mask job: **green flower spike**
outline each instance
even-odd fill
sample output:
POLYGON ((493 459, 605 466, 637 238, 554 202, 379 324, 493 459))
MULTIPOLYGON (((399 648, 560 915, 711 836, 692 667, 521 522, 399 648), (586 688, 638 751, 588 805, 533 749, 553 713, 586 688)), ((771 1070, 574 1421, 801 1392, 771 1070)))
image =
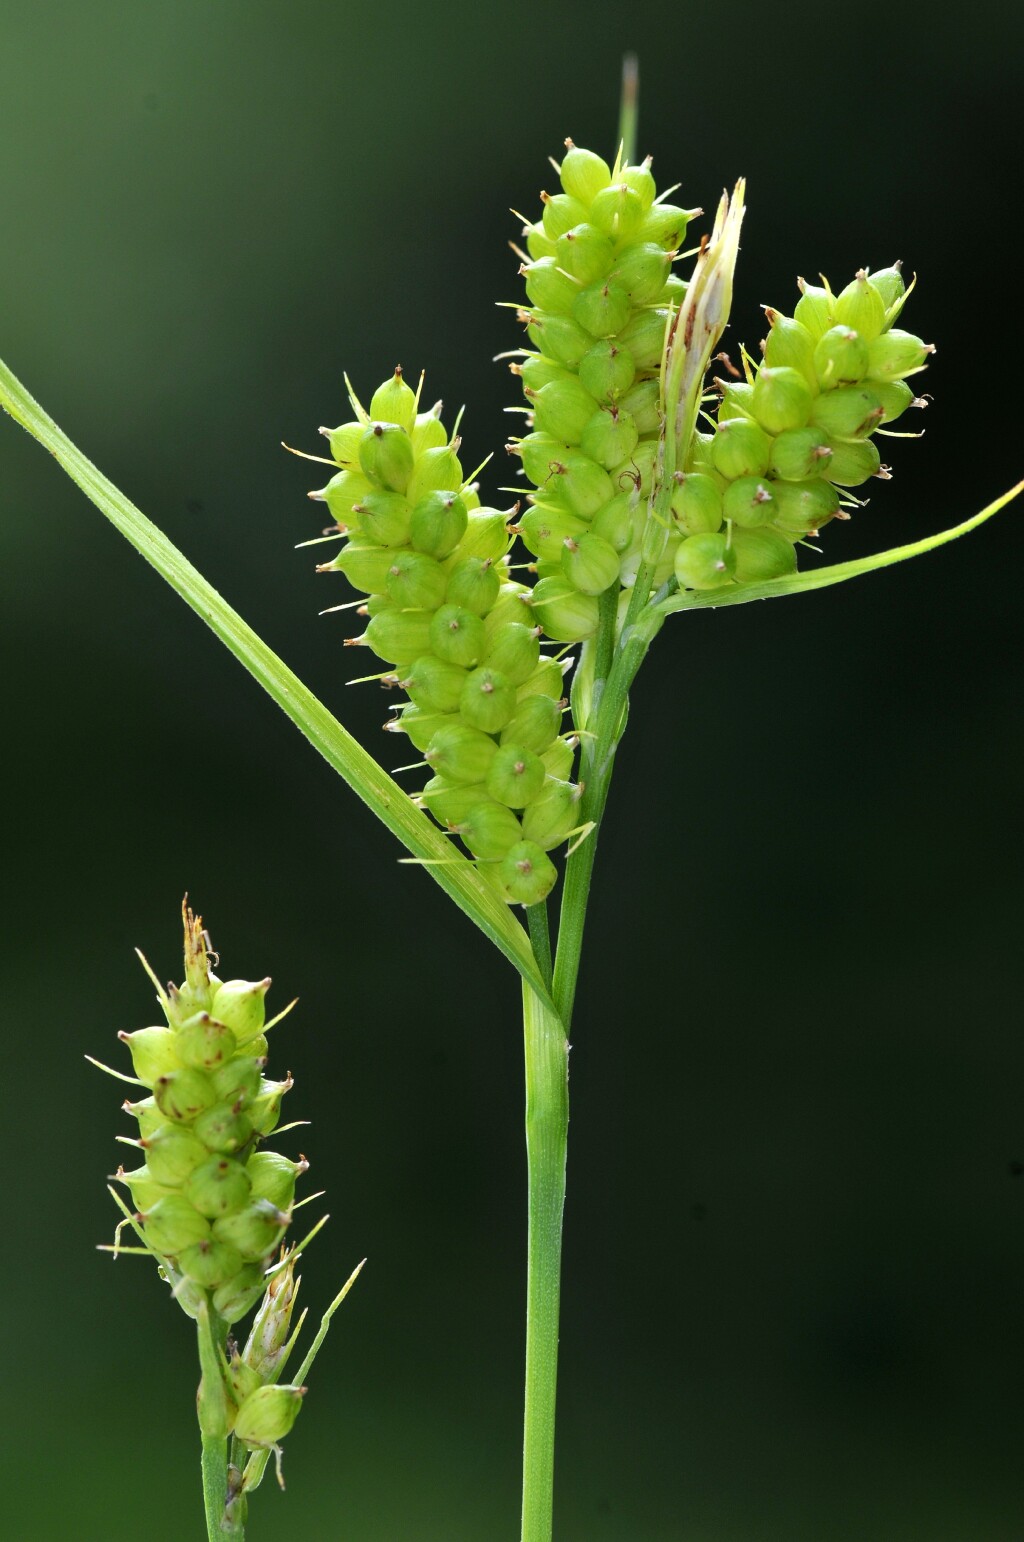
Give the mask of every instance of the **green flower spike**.
MULTIPOLYGON (((527 433, 507 446, 535 490, 528 495, 534 508, 521 519, 518 532, 537 559, 534 612, 550 639, 564 643, 586 641, 598 632, 600 596, 632 583, 642 559, 646 519, 639 507, 653 492, 661 433, 660 376, 666 334, 688 289, 670 272, 694 210, 679 209, 658 199, 650 162, 609 168, 603 159, 569 141, 560 169, 561 194, 543 196, 542 221, 523 230, 532 261, 523 265, 529 308, 519 312, 534 348, 510 367, 521 378, 530 414, 527 433), (567 348, 564 322, 572 318, 573 346, 567 348)), ((666 520, 656 563, 661 581, 670 575, 679 532, 666 520)))
MULTIPOLYGON (((211 971, 211 951, 202 921, 183 904, 185 981, 162 989, 143 958, 167 1024, 123 1034, 139 1083, 152 1089, 152 1097, 124 1107, 139 1120, 139 1139, 126 1141, 144 1152, 144 1166, 114 1176, 131 1191, 133 1211, 111 1190, 125 1218, 117 1232, 130 1225, 142 1246, 125 1249, 117 1239, 111 1251, 151 1255, 182 1309, 197 1322, 202 1376, 198 1400, 209 1538, 242 1537, 248 1494, 259 1482, 267 1456, 273 1451, 280 1480, 281 1441, 295 1421, 305 1387, 278 1385, 305 1317, 292 1332, 291 1321, 299 1282, 293 1270, 304 1245, 278 1249, 293 1212, 296 1181, 309 1164, 260 1147, 277 1124, 282 1097, 292 1083, 265 1081, 266 1033, 285 1013, 267 1024, 264 1003, 270 980, 221 982, 211 971), (227 1331, 263 1299, 242 1354, 227 1331), (234 1440, 233 1462, 228 1463, 228 1435, 234 1440)), ((305 1378, 332 1314, 354 1279, 354 1274, 326 1317, 299 1379, 305 1378)), ((392 384, 392 411, 402 410, 392 384)))
POLYGON ((744 353, 745 385, 719 382, 720 399, 710 442, 697 437, 688 465, 714 481, 721 498, 721 530, 715 534, 693 532, 684 498, 673 499, 672 515, 685 538, 676 553, 675 575, 681 588, 696 591, 790 576, 796 571, 796 548, 834 519, 846 520, 861 503, 846 491, 876 477, 885 481, 891 475, 871 437, 912 405, 923 406, 902 378, 921 369, 933 348, 908 333, 891 330, 909 294, 897 264, 875 277, 863 268, 837 297, 826 282, 820 290, 800 281, 801 297, 793 318, 767 308, 770 331, 763 344, 764 362, 756 368, 744 353))
MULTIPOLYGON (((523 381, 539 425, 523 452, 539 481, 551 481, 551 507, 529 511, 553 574, 531 590, 512 579, 508 554, 516 530, 508 513, 482 506, 458 459, 459 438, 448 439, 438 405, 425 415, 399 370, 373 394, 369 415, 350 394, 355 419, 326 433, 340 469, 319 495, 330 507, 342 549, 318 571, 343 572, 367 597, 368 626, 348 644, 368 646, 389 668, 374 678, 409 695, 385 728, 407 735, 433 775, 419 796, 423 806, 464 846, 489 884, 508 904, 533 904, 546 897, 558 875, 547 854, 557 822, 544 821, 545 847, 525 838, 524 821, 532 804, 563 784, 572 771, 573 747, 561 734, 563 669, 539 647, 541 626, 554 641, 573 641, 597 628, 597 593, 618 576, 619 558, 607 541, 589 531, 591 515, 610 501, 613 489, 605 465, 636 445, 628 414, 600 401, 563 365, 554 363, 523 381), (583 440, 598 450, 598 460, 574 447, 583 440)), ((589 275, 613 261, 615 243, 577 220, 563 221, 584 207, 574 194, 551 214, 553 237, 577 272, 589 275)), ((580 285, 545 252, 527 267, 527 283, 551 305, 551 319, 568 319, 580 285)), ((604 175, 597 157, 578 162, 577 189, 604 175)), ((235 1221, 218 1232, 243 1250, 235 1221)), ((148 1055, 159 1056, 160 1044, 146 1045, 148 1055)))

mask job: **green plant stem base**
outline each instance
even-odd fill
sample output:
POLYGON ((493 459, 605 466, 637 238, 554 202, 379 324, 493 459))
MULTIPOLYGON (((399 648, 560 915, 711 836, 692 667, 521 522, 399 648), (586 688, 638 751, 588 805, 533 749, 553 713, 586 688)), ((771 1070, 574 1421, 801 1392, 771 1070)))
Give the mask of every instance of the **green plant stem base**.
POLYGON ((565 1186, 568 1115, 568 1041, 560 1020, 526 984, 522 986, 526 1079, 526 1133, 528 1158, 529 1220, 522 1521, 522 1542, 550 1542, 552 1531, 554 1452, 561 1248, 565 1186))

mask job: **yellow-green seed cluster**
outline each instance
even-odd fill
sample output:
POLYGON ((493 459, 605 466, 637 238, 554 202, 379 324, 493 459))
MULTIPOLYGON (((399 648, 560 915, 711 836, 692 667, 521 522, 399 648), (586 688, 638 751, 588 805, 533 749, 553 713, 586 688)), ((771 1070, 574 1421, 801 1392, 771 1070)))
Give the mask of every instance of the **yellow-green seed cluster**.
POLYGON ((548 852, 565 841, 577 824, 578 788, 570 782, 574 746, 562 733, 563 667, 542 653, 530 590, 509 578, 508 553, 512 540, 507 513, 480 506, 440 418, 440 406, 420 413, 418 398, 397 371, 372 397, 368 412, 352 397, 356 418, 326 433, 339 471, 316 496, 327 503, 344 543, 336 557, 319 571, 340 571, 368 598, 361 610, 370 617, 364 633, 350 641, 365 644, 391 667, 382 678, 409 695, 390 727, 407 734, 434 774, 420 795, 424 807, 461 840, 507 903, 535 904, 547 896, 557 877, 548 852))
POLYGON ((685 474, 679 474, 672 500, 673 517, 682 537, 672 555, 679 585, 699 590, 781 577, 796 570, 796 544, 844 513, 843 502, 852 500, 846 491, 873 476, 889 476, 871 436, 916 402, 905 378, 921 369, 932 348, 894 325, 908 294, 897 265, 870 275, 862 269, 840 294, 801 282, 802 295, 791 318, 769 308, 763 363, 755 370, 747 359, 745 381, 719 384, 722 393, 714 433, 696 436, 685 474))
POLYGON ((264 1294, 266 1270, 289 1225, 297 1177, 307 1165, 259 1148, 278 1123, 282 1098, 292 1081, 273 1082, 263 1076, 267 1048, 264 998, 271 981, 220 980, 211 972, 202 921, 185 911, 185 982, 158 992, 167 1024, 120 1035, 130 1050, 136 1076, 151 1092, 147 1098, 124 1106, 137 1120, 144 1165, 116 1175, 130 1190, 146 1244, 159 1259, 184 1309, 194 1316, 205 1298, 219 1318, 231 1325, 244 1316, 264 1294))
MULTIPOLYGON (((518 521, 521 538, 538 559, 534 611, 550 637, 568 642, 592 637, 598 626, 598 596, 613 585, 631 585, 640 562, 642 533, 654 472, 660 428, 659 376, 670 306, 679 306, 687 286, 670 272, 692 212, 658 199, 649 161, 612 170, 602 158, 569 142, 559 170, 562 192, 543 196, 543 216, 524 231, 529 258, 521 268, 530 305, 520 313, 534 349, 511 367, 522 380, 533 430, 509 445, 535 489, 529 512, 518 521)), ((671 575, 670 559, 657 580, 671 575)))

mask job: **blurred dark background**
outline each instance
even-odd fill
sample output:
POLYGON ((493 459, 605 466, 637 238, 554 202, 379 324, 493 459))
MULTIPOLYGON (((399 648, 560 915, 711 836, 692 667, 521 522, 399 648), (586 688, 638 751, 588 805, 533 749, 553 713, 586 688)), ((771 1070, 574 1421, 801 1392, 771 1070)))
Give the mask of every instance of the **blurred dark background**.
MULTIPOLYGON (((975 535, 914 565, 790 602, 675 618, 641 678, 606 831, 574 1035, 556 1532, 559 1542, 1012 1542, 1024 1537, 1020 1321, 1024 1260, 1024 1051, 1020 1031, 1018 507, 975 535)), ((295 546, 321 523, 304 493, 318 478, 278 442, 318 451, 317 425, 343 418, 342 368, 368 393, 397 360, 465 416, 467 465, 503 443, 515 390, 494 355, 518 341, 499 300, 518 297, 510 207, 533 209, 564 138, 613 153, 621 50, 637 48, 642 66, 641 145, 681 201, 706 205, 745 172, 750 204, 730 338, 757 344, 762 301, 791 309, 795 277, 903 260, 922 277, 907 323, 937 345, 923 441, 888 443, 897 474, 852 525, 826 531, 830 560, 921 536, 974 512, 1024 472, 1015 370, 1021 11, 985 0, 968 7, 793 5, 482 7, 174 0, 159 6, 36 0, 0 17, 0 353, 76 442, 155 519, 386 765, 410 756, 379 732, 384 702, 341 646, 345 619, 315 614, 345 596, 295 546)), ((155 1020, 151 991, 131 952, 139 944, 164 978, 180 970, 178 904, 186 887, 208 921, 227 974, 274 975, 273 1001, 302 1000, 272 1048, 297 1079, 289 1114, 314 1121, 281 1144, 308 1154, 333 1218, 307 1263, 304 1298, 317 1315, 359 1257, 371 1261, 336 1323, 286 1455, 287 1496, 268 1483, 254 1505, 249 1535, 369 1542, 497 1542, 517 1536, 525 1207, 518 985, 510 970, 363 809, 214 640, 25 434, 0 422, 0 540, 5 711, 4 1138, 4 1534, 19 1542, 200 1536, 192 1329, 142 1263, 95 1253, 116 1219, 102 1182, 116 1162, 122 1091, 85 1065, 84 1052, 118 1061, 117 1031, 155 1020)))

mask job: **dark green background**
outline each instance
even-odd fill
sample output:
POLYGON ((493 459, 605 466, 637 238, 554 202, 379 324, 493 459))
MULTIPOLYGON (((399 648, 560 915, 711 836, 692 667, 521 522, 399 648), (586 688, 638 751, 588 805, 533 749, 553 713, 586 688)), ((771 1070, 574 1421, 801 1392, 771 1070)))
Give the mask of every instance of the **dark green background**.
MULTIPOLYGON (((1019 508, 919 565, 786 603, 675 618, 641 677, 602 852, 574 1038, 556 1535, 563 1542, 1009 1542, 1023 1536, 1021 1295, 1024 1282, 1024 1047, 1020 1037, 1019 508)), ((732 341, 757 344, 762 301, 791 307, 796 272, 847 277, 900 256, 923 276, 910 323, 938 345, 922 442, 889 441, 897 476, 852 524, 825 533, 831 560, 923 535, 971 513, 1021 475, 1017 257, 1021 13, 981 0, 942 16, 931 4, 483 7, 173 0, 173 4, 8 2, 0 16, 0 351, 39 399, 388 765, 410 755, 378 732, 385 704, 375 688, 343 689, 366 659, 341 652, 345 621, 315 614, 344 596, 293 543, 317 532, 308 472, 278 441, 317 450, 316 425, 342 418, 341 368, 367 393, 398 359, 465 416, 468 464, 502 444, 515 391, 492 356, 518 339, 497 299, 518 296, 509 205, 532 209, 564 137, 611 151, 621 49, 642 54, 642 145, 682 201, 712 206, 723 183, 750 178, 732 341)), ((191 1330, 143 1265, 94 1253, 115 1219, 101 1179, 116 1163, 120 1092, 81 1059, 119 1056, 115 1032, 153 1020, 152 994, 131 953, 140 944, 164 977, 179 969, 177 908, 188 887, 231 973, 274 975, 274 1000, 303 999, 273 1048, 298 1081, 289 1109, 333 1216, 302 1289, 316 1313, 363 1254, 371 1261, 329 1339, 287 1456, 288 1493, 260 1492, 250 1535, 357 1542, 499 1542, 517 1535, 524 1204, 518 992, 512 973, 372 820, 206 632, 23 433, 0 422, 4 752, 4 1303, 3 1532, 18 1542, 169 1542, 200 1536, 191 1330)))

